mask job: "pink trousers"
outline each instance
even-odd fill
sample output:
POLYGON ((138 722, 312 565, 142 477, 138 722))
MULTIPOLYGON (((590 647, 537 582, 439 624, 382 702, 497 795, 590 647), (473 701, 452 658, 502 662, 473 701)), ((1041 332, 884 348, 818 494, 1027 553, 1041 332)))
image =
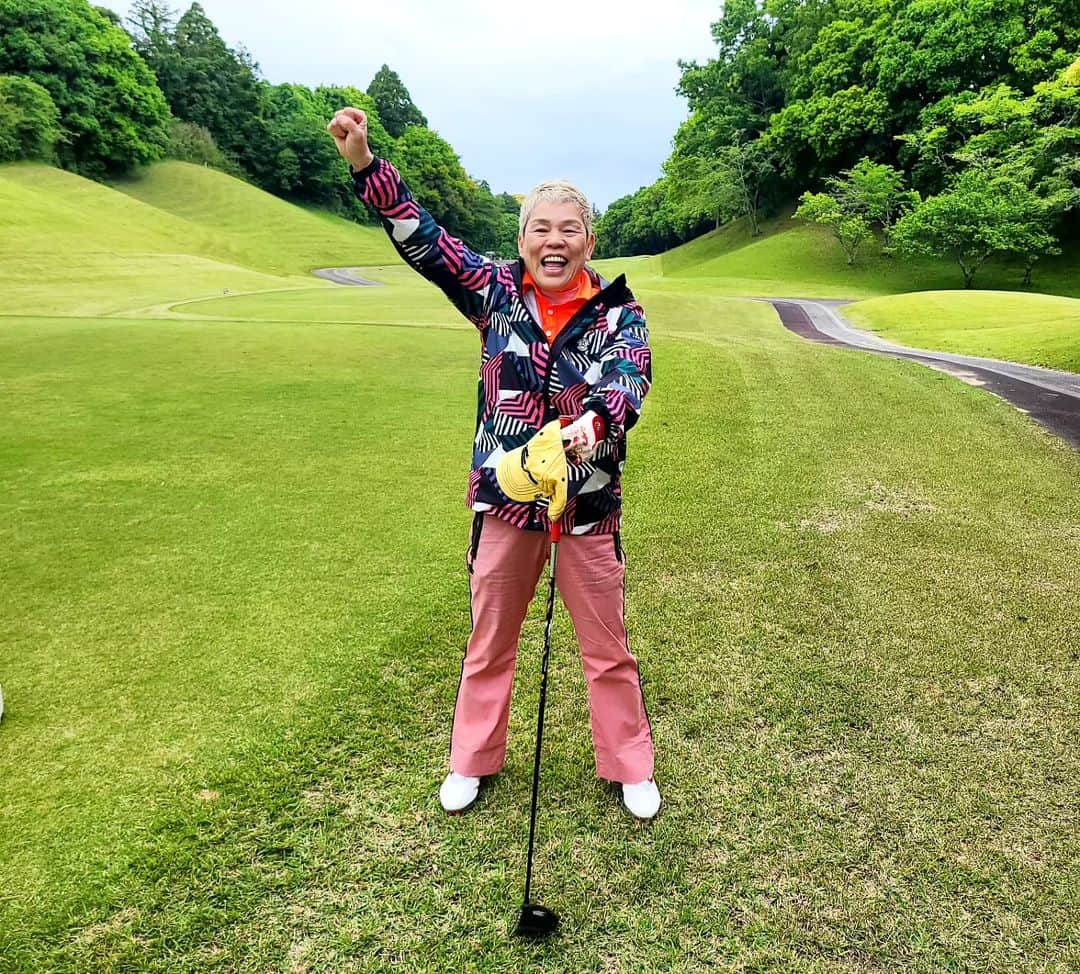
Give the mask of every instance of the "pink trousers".
MULTIPOLYGON (((450 766, 458 774, 481 777, 498 773, 505 761, 510 700, 520 631, 549 553, 550 538, 544 532, 524 531, 493 516, 484 516, 469 552, 473 628, 467 646, 456 703, 452 733, 450 766)), ((636 784, 653 776, 653 746, 635 657, 630 653, 624 621, 624 565, 615 534, 599 535, 564 535, 559 544, 555 584, 571 617, 580 648, 587 683, 597 776, 612 781, 636 784)))

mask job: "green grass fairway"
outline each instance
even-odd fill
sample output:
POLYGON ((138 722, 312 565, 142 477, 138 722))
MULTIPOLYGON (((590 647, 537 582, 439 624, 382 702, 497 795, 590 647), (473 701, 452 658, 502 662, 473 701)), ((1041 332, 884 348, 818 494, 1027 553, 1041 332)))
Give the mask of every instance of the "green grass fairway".
POLYGON ((173 307, 184 315, 227 319, 328 322, 414 325, 472 330, 472 326, 454 308, 437 288, 416 289, 415 273, 403 264, 361 268, 364 279, 378 281, 382 286, 336 286, 293 290, 287 293, 271 292, 229 296, 188 302, 173 307), (403 288, 408 289, 411 300, 403 303, 400 296, 403 288))
MULTIPOLYGON (((478 340, 435 289, 393 264, 371 271, 385 286, 341 289, 305 278, 305 264, 229 263, 227 249, 262 246, 236 228, 176 212, 33 167, 2 167, 0 186, 35 246, 36 275, 4 263, 0 276, 20 303, 0 305, 0 678, 8 707, 0 729, 0 972, 492 972, 711 971, 816 974, 953 971, 1056 974, 1080 968, 1079 623, 1076 578, 1080 554, 1080 455, 998 398, 917 365, 804 342, 782 328, 771 308, 659 270, 657 258, 618 261, 650 315, 657 381, 632 440, 625 485, 629 623, 654 731, 665 808, 650 827, 636 827, 594 777, 584 679, 564 608, 555 622, 534 894, 564 917, 560 937, 534 946, 510 938, 523 880, 544 605, 538 599, 523 630, 507 767, 468 816, 446 817, 437 803, 469 615, 464 497, 475 406, 478 340), (91 214, 123 206, 128 236, 151 257, 102 248, 70 296, 61 287, 73 247, 46 264, 48 197, 83 192, 91 214), (177 281, 163 287, 153 271, 186 233, 201 247, 175 251, 177 281), (248 273, 252 293, 220 295, 214 274, 248 273), (52 283, 60 296, 35 315, 31 288, 52 283)), ((123 229, 103 223, 97 236, 121 245, 123 229)))
POLYGON ((1014 361, 1080 373, 1080 300, 1050 295, 978 291, 942 291, 883 297, 860 302, 845 308, 844 313, 854 323, 879 333, 884 337, 910 346, 1014 361))

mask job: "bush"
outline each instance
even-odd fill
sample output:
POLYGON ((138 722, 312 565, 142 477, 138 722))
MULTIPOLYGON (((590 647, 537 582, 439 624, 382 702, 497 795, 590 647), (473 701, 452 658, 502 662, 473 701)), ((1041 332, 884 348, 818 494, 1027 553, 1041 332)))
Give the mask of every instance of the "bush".
POLYGON ((209 130, 202 126, 173 118, 170 124, 169 137, 166 153, 168 158, 209 166, 232 175, 242 177, 244 173, 237 162, 220 149, 209 130))
POLYGON ((0 76, 0 161, 31 159, 53 162, 56 156, 56 145, 60 138, 59 113, 48 91, 29 78, 18 76, 0 76))

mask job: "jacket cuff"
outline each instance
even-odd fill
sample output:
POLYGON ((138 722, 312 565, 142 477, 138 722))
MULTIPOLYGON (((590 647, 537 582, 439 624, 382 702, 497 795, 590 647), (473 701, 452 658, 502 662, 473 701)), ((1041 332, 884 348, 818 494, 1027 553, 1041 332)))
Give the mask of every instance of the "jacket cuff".
POLYGON ((355 169, 350 162, 349 166, 349 170, 355 191, 357 195, 361 195, 366 185, 368 178, 378 170, 380 165, 380 158, 375 156, 371 162, 367 166, 362 169, 355 169))

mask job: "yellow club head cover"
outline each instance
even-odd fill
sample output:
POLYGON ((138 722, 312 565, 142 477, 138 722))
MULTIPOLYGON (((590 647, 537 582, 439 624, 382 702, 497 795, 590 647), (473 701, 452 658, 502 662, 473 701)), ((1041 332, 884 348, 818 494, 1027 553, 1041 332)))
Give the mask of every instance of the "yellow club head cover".
POLYGON ((565 508, 567 497, 568 473, 560 422, 556 419, 546 425, 522 447, 505 454, 496 465, 496 478, 500 488, 507 497, 520 502, 531 502, 541 497, 548 498, 548 517, 553 521, 557 521, 565 508))

